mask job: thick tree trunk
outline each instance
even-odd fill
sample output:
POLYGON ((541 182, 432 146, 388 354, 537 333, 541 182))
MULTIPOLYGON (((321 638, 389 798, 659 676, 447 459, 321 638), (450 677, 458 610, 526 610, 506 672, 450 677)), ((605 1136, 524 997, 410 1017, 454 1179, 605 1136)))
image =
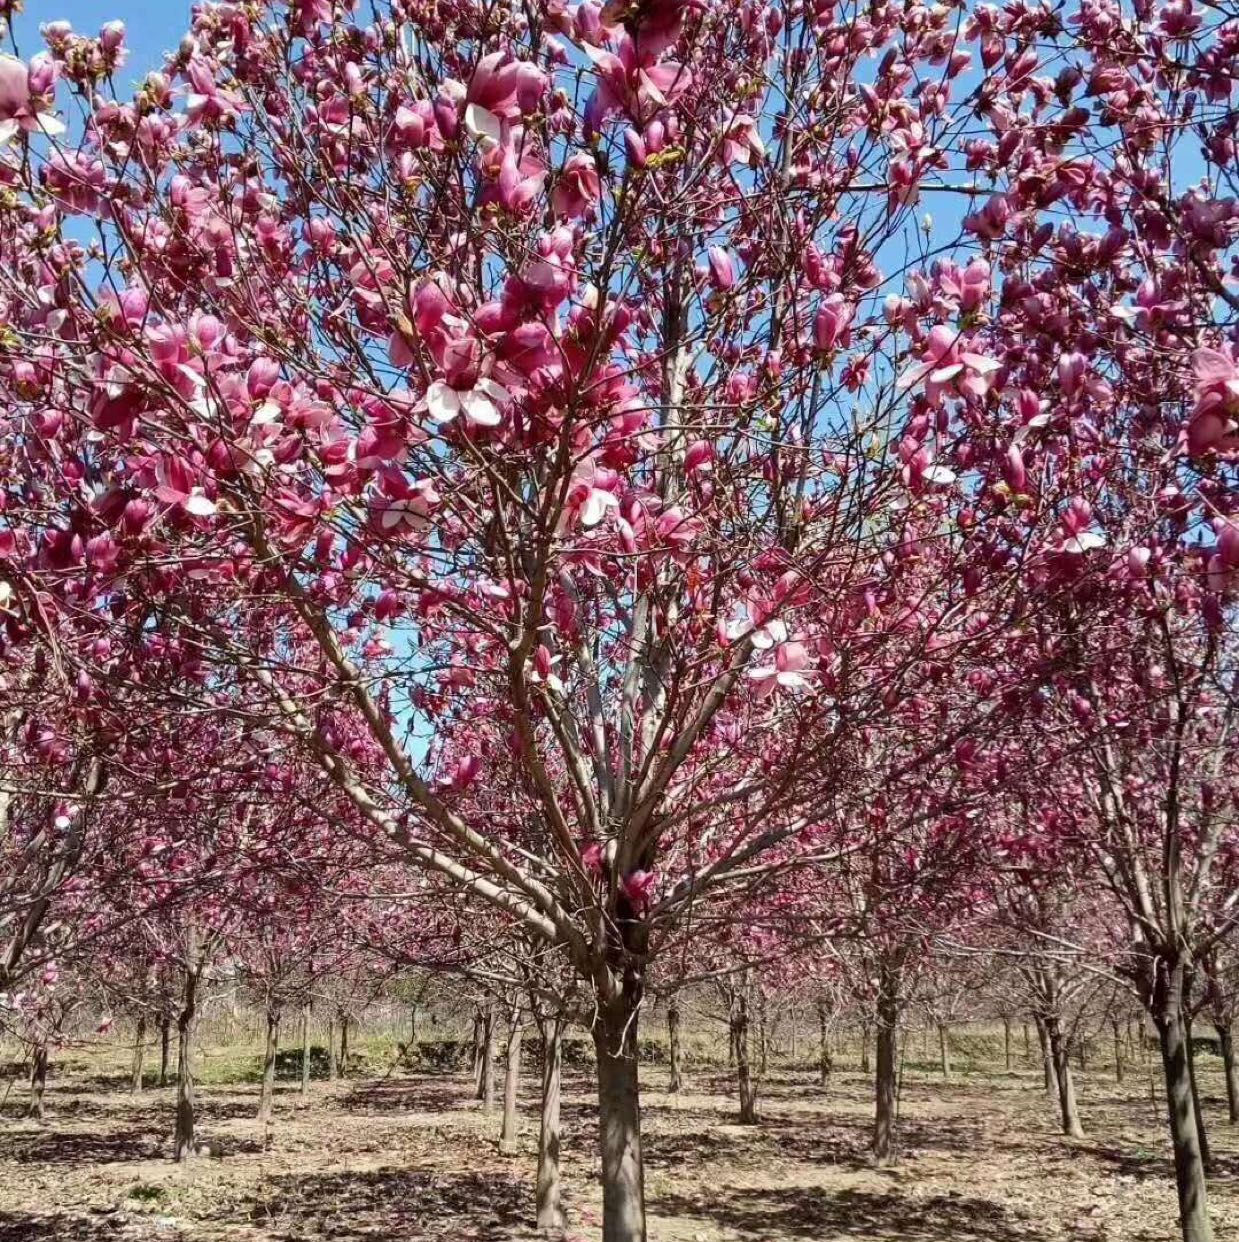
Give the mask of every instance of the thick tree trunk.
POLYGON ((515 1017, 508 1036, 506 1054, 504 1088, 504 1102, 500 1144, 500 1150, 509 1154, 516 1150, 518 1137, 518 1098, 523 1030, 519 1012, 515 1017))
POLYGON ((1124 1083, 1124 1067, 1121 1029, 1118 1020, 1113 1020, 1111 1024, 1112 1030, 1116 1083, 1120 1084, 1124 1083))
POLYGON ((1228 1106, 1228 1120, 1231 1125, 1239 1124, 1239 1069, 1236 1065, 1235 1053, 1231 1023, 1216 1023, 1224 1069, 1228 1106))
POLYGON ((335 1022, 334 1017, 328 1017, 326 1036, 328 1046, 329 1064, 328 1076, 331 1081, 338 1079, 339 1073, 335 1035, 335 1022))
POLYGON ((488 1008, 485 1025, 481 1085, 483 1110, 487 1113, 493 1111, 495 1099, 495 1030, 494 1011, 493 1006, 488 1008))
POLYGON ((900 998, 900 972, 896 967, 885 966, 880 973, 877 1007, 877 1044, 875 1090, 875 1119, 873 1137, 873 1151, 876 1159, 881 1165, 893 1162, 896 1155, 895 1127, 897 1104, 897 1038, 900 998))
POLYGON ((305 1003, 302 1008, 302 1031, 300 1094, 304 1096, 308 1094, 311 1076, 310 1003, 305 1003))
POLYGON ((40 1120, 44 1118, 44 1100, 49 1062, 49 1053, 46 1041, 41 1041, 33 1048, 30 1085, 30 1096, 27 1112, 28 1117, 40 1120))
POLYGON ((830 1049, 828 1009, 824 1002, 819 1001, 817 1007, 819 1026, 819 1085, 824 1088, 828 1087, 832 1066, 832 1059, 830 1049))
POLYGON ((192 968, 185 971, 183 1002, 177 1023, 178 1035, 177 1087, 174 1159, 179 1162, 195 1155, 195 1100, 192 1067, 192 1041, 196 1026, 197 1006, 198 971, 192 968))
POLYGON ((160 1019, 160 1055, 159 1088, 166 1087, 168 1078, 171 1022, 170 1014, 162 1013, 160 1019))
POLYGON ((1002 1019, 1004 1032, 1004 1056, 1005 1068, 1007 1072, 1011 1072, 1013 1068, 1012 1032, 1010 1019, 1005 1014, 1002 1019))
POLYGON ((1044 1018, 1055 1073, 1061 1124, 1063 1135, 1074 1138, 1083 1138, 1083 1131, 1078 1111, 1069 1056, 1070 1049, 1062 1034, 1059 1019, 1052 1014, 1044 1018))
POLYGON ((1197 1078, 1192 1026, 1191 1020, 1185 1016, 1184 1027, 1194 1114, 1202 1160, 1207 1178, 1213 1174, 1213 1160, 1203 1113, 1202 1100, 1197 1078))
POLYGON ((130 1089, 132 1094, 140 1094, 143 1089, 146 1029, 147 1025, 145 1014, 140 1014, 137 1020, 132 1064, 130 1089))
POLYGON ((732 1033, 736 1056, 736 1070, 739 1098, 739 1123, 744 1124, 755 1124, 757 1120, 756 1102, 757 1094, 751 1071, 749 1056, 749 1038, 748 1002, 745 990, 741 989, 732 1010, 732 1033))
POLYGON ((1173 1148, 1181 1230, 1183 1242, 1213 1242, 1213 1234, 1208 1215, 1205 1168, 1196 1121, 1185 1026, 1182 1013, 1183 967, 1158 962, 1155 967, 1158 973, 1152 996, 1151 1013, 1157 1032, 1165 1082, 1169 1125, 1173 1148))
POLYGON ((640 1123, 637 1048, 637 1013, 639 998, 626 992, 608 1003, 600 1004, 593 1030, 597 1060, 603 1193, 603 1242, 646 1242, 645 1208, 640 1123))
POLYGON ((279 1007, 268 1007, 266 1014, 266 1035, 258 1117, 264 1128, 270 1125, 272 1118, 276 1063, 278 1048, 279 1025, 281 1015, 279 1007))
POLYGON ((940 1021, 937 1025, 938 1031, 941 1069, 944 1079, 949 1081, 952 1076, 952 1070, 948 1027, 946 1023, 940 1021))
POLYGON ((550 1233, 561 1231, 566 1224, 563 1210, 560 1171, 561 1137, 561 1120, 562 1022, 557 1016, 540 1023, 543 1049, 542 1087, 539 1144, 536 1185, 536 1225, 539 1232, 550 1233))
POLYGON ((682 1066, 682 1053, 680 1039, 680 1013, 677 1002, 673 1000, 669 1005, 667 1018, 668 1026, 670 1072, 669 1091, 673 1093, 679 1092, 683 1087, 682 1066))

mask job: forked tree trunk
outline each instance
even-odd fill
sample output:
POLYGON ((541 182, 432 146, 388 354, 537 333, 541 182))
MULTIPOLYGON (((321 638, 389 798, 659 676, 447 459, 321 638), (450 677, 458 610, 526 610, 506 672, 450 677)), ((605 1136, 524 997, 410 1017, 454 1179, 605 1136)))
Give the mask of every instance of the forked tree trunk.
POLYGON ((178 1040, 176 1121, 174 1143, 174 1160, 181 1162, 195 1155, 195 1099, 192 1066, 192 1043, 197 1017, 197 991, 199 980, 198 969, 186 969, 182 1006, 177 1022, 178 1040))
POLYGON ((877 1044, 875 1090, 875 1118, 873 1138, 873 1154, 880 1164, 889 1164, 895 1159, 896 1151, 895 1129, 897 1104, 897 1038, 900 998, 901 971, 895 966, 884 966, 880 972, 877 1008, 877 1044))
POLYGON ((159 1084, 161 1088, 166 1087, 168 1079, 168 1073, 170 1058, 170 1046, 171 1016, 164 1012, 160 1018, 160 1059, 159 1084))
POLYGON ((1069 1058, 1070 1049, 1062 1035, 1060 1022, 1056 1015, 1050 1015, 1044 1018, 1054 1067, 1058 1098, 1061 1128, 1064 1135, 1074 1138, 1083 1138, 1083 1131, 1079 1116, 1069 1058))
POLYGON ((1185 1029, 1179 1005, 1181 990, 1171 982, 1161 988, 1167 995, 1157 999, 1153 1019, 1156 1026, 1166 1088, 1169 1124, 1173 1148, 1182 1237, 1184 1242, 1213 1242, 1212 1228, 1208 1217, 1205 1169, 1196 1122, 1185 1029))
POLYGON ((302 1008, 301 1072, 300 1093, 304 1096, 308 1094, 311 1075, 310 1005, 305 1003, 302 1008))
POLYGON ((745 990, 741 989, 732 1010, 732 1032, 736 1058, 736 1070, 739 1098, 739 1123, 744 1124, 755 1124, 757 1120, 756 1103, 757 1094, 751 1071, 749 1056, 749 1038, 748 1002, 745 990))
POLYGON ((1193 1109, 1201 1155, 1206 1177, 1211 1176, 1213 1172, 1213 1160, 1203 1113, 1201 1092, 1198 1085, 1191 1019, 1185 1016, 1184 1021, 1185 1039, 1188 1059, 1189 1075, 1192 1092, 1193 1109))
POLYGON ((679 1092, 683 1087, 682 1068, 682 1055, 680 1039, 680 1012, 677 1002, 673 1000, 668 1007, 668 1029, 670 1072, 669 1091, 673 1093, 679 1092))
POLYGON ((1239 1069, 1236 1065, 1235 1052, 1231 1024, 1226 1022, 1216 1024, 1224 1070, 1228 1107, 1228 1120, 1231 1125, 1239 1124, 1239 1069))
POLYGON ((646 1242, 646 1232, 637 1057, 637 1021, 639 997, 625 993, 599 1006, 593 1029, 597 1063, 603 1193, 603 1242, 646 1242))
POLYGON ((944 1021, 937 1024, 938 1030, 941 1069, 944 1079, 949 1081, 952 1076, 952 1070, 948 1026, 944 1021))
POLYGON ((515 1015, 507 1040, 504 1087, 504 1102, 500 1144, 500 1151, 511 1153, 516 1150, 518 1135, 518 1098, 523 1032, 520 1012, 515 1015))
POLYGON ((49 1061, 48 1047, 46 1041, 41 1041, 33 1048, 30 1085, 30 1097, 27 1112, 28 1117, 40 1120, 44 1118, 44 1101, 49 1061))
POLYGON ((1010 1018, 1004 1014, 1002 1019, 1004 1032, 1004 1056, 1005 1068, 1007 1072, 1012 1072, 1013 1066, 1012 1032, 1010 1018))
POLYGON ((335 1035, 335 1022, 334 1017, 328 1017, 326 1036, 328 1047, 329 1066, 328 1071, 329 1079, 333 1081, 337 1079, 339 1074, 335 1035))
POLYGON ((1111 1021, 1116 1083, 1121 1085, 1124 1081, 1124 1068, 1121 1028, 1118 1020, 1111 1021))
POLYGON ((266 1012, 266 1035, 258 1119, 265 1129, 271 1123, 273 1112, 273 1102, 280 1019, 281 1015, 279 1007, 269 1006, 266 1012))
POLYGON ((536 1225, 539 1232, 550 1233, 561 1231, 565 1226, 560 1175, 561 1126, 560 1119, 562 1048, 562 1022, 558 1016, 541 1023, 543 1047, 542 1095, 536 1189, 536 1225))
POLYGON ((132 1094, 140 1094, 143 1089, 143 1079, 145 1054, 146 1018, 144 1013, 138 1016, 135 1032, 135 1038, 132 1064, 130 1089, 132 1094))
POLYGON ((828 1087, 832 1066, 832 1059, 830 1049, 828 1009, 825 1002, 819 1001, 817 1007, 819 1026, 819 1085, 824 1088, 828 1087))

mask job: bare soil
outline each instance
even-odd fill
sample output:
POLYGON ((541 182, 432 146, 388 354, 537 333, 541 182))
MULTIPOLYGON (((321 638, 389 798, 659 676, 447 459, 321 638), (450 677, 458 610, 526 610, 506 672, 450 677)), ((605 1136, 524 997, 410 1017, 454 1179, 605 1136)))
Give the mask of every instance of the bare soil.
MULTIPOLYGON (((947 1081, 926 1066, 905 1071, 901 1098, 901 1158, 896 1168, 876 1169, 867 1154, 872 1087, 859 1072, 838 1073, 825 1091, 810 1073, 779 1069, 763 1083, 761 1124, 738 1126, 730 1078, 720 1071, 697 1073, 680 1096, 667 1095, 662 1067, 642 1069, 651 1242, 1139 1242, 1169 1242, 1178 1235, 1168 1141, 1151 1069, 1134 1066, 1121 1087, 1103 1070, 1079 1075, 1085 1140, 1063 1139, 1035 1071, 974 1070, 947 1081)), ((200 1094, 201 1132, 222 1154, 175 1166, 169 1158, 173 1103, 168 1088, 131 1096, 120 1074, 54 1073, 44 1123, 21 1118, 23 1088, 14 1087, 0 1116, 0 1242, 248 1242, 500 1240, 531 1238, 537 1111, 535 1074, 524 1083, 521 1151, 510 1157, 497 1151, 498 1114, 484 1115, 464 1075, 405 1074, 313 1084, 308 1100, 282 1084, 268 1148, 257 1119, 257 1085, 207 1086, 200 1094)), ((600 1209, 591 1082, 576 1070, 565 1081, 565 1173, 572 1242, 598 1237, 600 1209)), ((1217 1169, 1209 1191, 1218 1241, 1239 1237, 1239 1129, 1227 1126, 1220 1076, 1210 1067, 1202 1074, 1217 1169)))

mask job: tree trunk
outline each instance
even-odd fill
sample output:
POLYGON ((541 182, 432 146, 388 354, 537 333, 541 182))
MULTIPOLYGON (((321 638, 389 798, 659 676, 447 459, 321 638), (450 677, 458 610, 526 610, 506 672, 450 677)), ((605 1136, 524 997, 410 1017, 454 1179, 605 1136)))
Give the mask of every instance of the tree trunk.
POLYGON ((511 1153, 516 1150, 518 1135, 518 1098, 523 1030, 521 1023, 521 1015, 516 1013, 508 1037, 506 1053, 504 1088, 504 1102, 500 1146, 502 1152, 511 1153))
POLYGON ((307 1001, 302 1008, 302 1033, 300 1094, 304 1096, 308 1094, 311 1074, 310 1005, 307 1001))
POLYGON ((1083 1138, 1083 1131, 1078 1112, 1069 1057, 1070 1048, 1063 1038, 1059 1019, 1055 1014, 1044 1017, 1055 1073, 1062 1131, 1064 1135, 1074 1138, 1083 1138))
POLYGON ((875 1119, 873 1137, 873 1149, 876 1160, 881 1164, 891 1163, 896 1158, 895 1129, 897 1102, 897 1037, 901 980, 899 968, 892 966, 883 966, 880 974, 877 1007, 877 1066, 875 1084, 875 1119))
POLYGON ((828 1087, 832 1064, 830 1049, 828 1011, 825 1002, 819 1001, 817 1007, 819 1026, 819 1085, 824 1088, 828 1087))
POLYGON ((143 1012, 138 1017, 136 1026, 134 1048, 131 1073, 131 1094, 141 1094, 144 1085, 143 1078, 145 1053, 146 1017, 143 1012))
POLYGON ((756 1101, 757 1095, 749 1060, 748 1019, 748 1004, 746 991, 743 987, 738 993, 736 1002, 732 1009, 732 1035, 736 1058, 736 1070, 739 1095, 739 1124, 753 1124, 757 1123, 756 1101))
POLYGON ((861 1046, 860 1071, 866 1075, 871 1071, 870 1057, 870 1026, 869 1022, 863 1022, 861 1030, 861 1036, 862 1042, 861 1046))
POLYGON ((166 1087, 168 1078, 171 1020, 167 1013, 162 1013, 160 1019, 160 1058, 159 1087, 166 1087))
POLYGON ((1181 1230, 1183 1242, 1214 1242, 1208 1214, 1205 1169, 1196 1122, 1185 1028, 1182 1011, 1183 966, 1160 961, 1154 964, 1156 975, 1150 1007, 1157 1034, 1165 1081, 1169 1125, 1173 1148, 1181 1230))
POLYGON ((645 1208, 640 1125, 637 1048, 637 1021, 639 997, 626 991, 608 1003, 600 1004, 593 1030, 597 1058, 603 1198, 603 1242, 646 1242, 645 1208))
POLYGON ((1184 1025, 1190 1082, 1192 1091, 1193 1111, 1197 1129, 1202 1161, 1207 1178, 1213 1174, 1213 1161, 1203 1113, 1201 1094, 1198 1085, 1191 1019, 1185 1016, 1184 1025))
POLYGON ((340 1047, 339 1072, 341 1077, 347 1076, 349 1055, 349 1032, 350 1020, 348 1015, 341 1013, 340 1018, 340 1047))
POLYGON ((673 1093, 679 1092, 683 1087, 682 1068, 682 1058, 680 1038, 680 1014, 677 1002, 673 1000, 669 1005, 667 1018, 668 1026, 670 1072, 669 1091, 673 1093))
POLYGON ((1124 1081, 1124 1068, 1121 1030, 1118 1020, 1112 1020, 1113 1052, 1114 1056, 1116 1083, 1121 1085, 1124 1081))
POLYGON ((1239 1124, 1239 1069, 1236 1062, 1231 1023, 1225 1022, 1216 1024, 1224 1070, 1228 1105, 1228 1120, 1231 1125, 1239 1124))
POLYGON ((30 1098, 27 1111, 27 1117, 40 1120, 44 1118, 44 1101, 49 1061, 48 1047, 45 1040, 41 1040, 33 1048, 30 1084, 30 1098))
POLYGON ((1031 1060, 1031 1047, 1029 1025, 1027 1021, 1023 1021, 1022 1027, 1024 1054, 1024 1061, 1027 1062, 1031 1060))
POLYGON ((279 1024, 281 1015, 279 1007, 268 1007, 266 1013, 266 1036, 258 1118, 264 1128, 270 1125, 272 1118, 276 1063, 278 1047, 279 1024))
POLYGON ((475 1099, 481 1101, 484 1095, 483 1080, 485 1015, 482 1009, 478 1008, 474 1011, 473 1028, 472 1069, 473 1074, 475 1099))
POLYGON ((195 1155, 195 1100, 192 1067, 192 1041, 196 1027, 197 1009, 198 969, 192 967, 185 972, 182 1008, 177 1020, 178 1040, 176 1120, 174 1143, 174 1160, 181 1162, 195 1155))
POLYGON ((941 1068, 944 1079, 949 1081, 952 1076, 952 1072, 948 1028, 946 1023, 938 1022, 938 1030, 941 1068))
POLYGON ((493 1006, 488 1009, 485 1023, 482 1071, 482 1095, 483 1111, 487 1113, 493 1111, 495 1099, 495 1032, 494 1011, 493 1006))
POLYGON ((418 1032, 418 1006, 416 1000, 410 1004, 410 1023, 409 1054, 411 1058, 417 1046, 418 1032))
POLYGON ((1054 1062, 1045 1022, 1040 1015, 1035 1015, 1034 1020, 1042 1056, 1044 1090, 1051 1098, 1058 1099, 1058 1093, 1057 1073, 1054 1062))
POLYGON ((562 1022, 557 1015, 541 1024, 543 1047, 542 1094, 536 1189, 536 1227, 541 1232, 558 1232, 564 1228, 565 1220, 562 1204, 560 1172, 561 1131, 560 1122, 562 1047, 562 1022))
POLYGON ((335 1021, 333 1016, 328 1018, 326 1035, 328 1047, 329 1061, 329 1079, 333 1081, 337 1079, 339 1075, 335 1036, 335 1021))
POLYGON ((1010 1018, 1005 1015, 1002 1017, 1004 1032, 1004 1054, 1005 1068, 1007 1072, 1011 1072, 1013 1068, 1013 1053, 1012 1048, 1011 1025, 1010 1018))

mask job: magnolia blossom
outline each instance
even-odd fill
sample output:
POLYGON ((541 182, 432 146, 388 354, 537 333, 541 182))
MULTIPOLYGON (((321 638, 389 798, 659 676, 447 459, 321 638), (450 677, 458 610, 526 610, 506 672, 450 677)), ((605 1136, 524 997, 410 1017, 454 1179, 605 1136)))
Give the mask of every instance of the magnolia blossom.
POLYGON ((478 426, 493 427, 502 423, 500 407, 509 400, 509 393, 501 385, 486 377, 479 377, 470 389, 455 389, 445 381, 434 381, 426 393, 426 408, 432 419, 438 424, 447 424, 463 413, 467 422, 478 426))
POLYGON ((609 510, 618 508, 620 502, 615 490, 620 478, 613 472, 597 467, 592 459, 581 463, 576 469, 568 492, 563 518, 564 522, 574 518, 587 528, 598 525, 609 510))
POLYGON ((1239 419, 1239 364, 1230 353, 1210 348, 1202 348, 1195 351, 1192 358, 1195 377, 1195 404, 1187 431, 1187 450, 1194 457, 1214 449, 1229 449, 1233 447, 1239 419))
POLYGON ((40 131, 52 136, 63 134, 66 128, 63 122, 50 113, 31 80, 30 70, 24 62, 10 55, 0 55, 0 147, 9 143, 20 132, 40 131))
POLYGON ((991 387, 993 374, 1002 368, 999 361, 969 349, 967 339, 954 328, 940 324, 930 331, 920 361, 907 371, 900 381, 901 388, 908 388, 924 381, 927 399, 936 404, 947 393, 953 391, 962 396, 984 397, 991 387))
POLYGON ((776 648, 774 664, 757 666, 749 669, 748 676, 755 684, 756 695, 761 700, 781 689, 792 690, 808 687, 811 683, 812 672, 806 672, 809 666, 810 659, 807 649, 801 641, 781 641, 776 648))

